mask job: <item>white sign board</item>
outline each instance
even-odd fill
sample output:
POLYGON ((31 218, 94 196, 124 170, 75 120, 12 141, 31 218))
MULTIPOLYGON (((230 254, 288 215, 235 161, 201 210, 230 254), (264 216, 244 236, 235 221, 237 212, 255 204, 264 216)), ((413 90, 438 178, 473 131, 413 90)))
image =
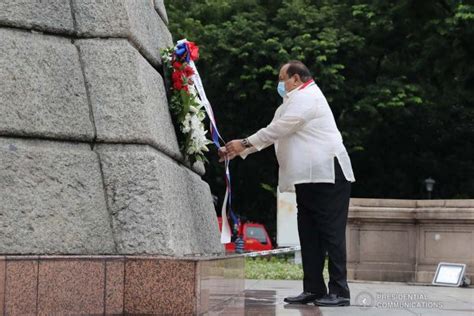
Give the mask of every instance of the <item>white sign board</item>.
POLYGON ((459 286, 463 283, 463 279, 465 272, 466 266, 467 265, 463 264, 440 262, 438 265, 432 284, 435 285, 455 286, 459 286))
POLYGON ((277 241, 278 247, 287 247, 300 246, 298 233, 297 222, 297 216, 296 197, 295 193, 290 193, 288 192, 282 193, 277 190, 277 241))

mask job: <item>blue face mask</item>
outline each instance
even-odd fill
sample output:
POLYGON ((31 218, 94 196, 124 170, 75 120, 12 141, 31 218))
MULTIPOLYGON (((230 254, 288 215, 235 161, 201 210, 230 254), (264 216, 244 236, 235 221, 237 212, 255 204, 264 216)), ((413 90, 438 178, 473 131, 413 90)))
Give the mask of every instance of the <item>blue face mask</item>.
POLYGON ((282 98, 286 96, 286 91, 284 81, 279 81, 277 88, 277 90, 279 94, 282 98))

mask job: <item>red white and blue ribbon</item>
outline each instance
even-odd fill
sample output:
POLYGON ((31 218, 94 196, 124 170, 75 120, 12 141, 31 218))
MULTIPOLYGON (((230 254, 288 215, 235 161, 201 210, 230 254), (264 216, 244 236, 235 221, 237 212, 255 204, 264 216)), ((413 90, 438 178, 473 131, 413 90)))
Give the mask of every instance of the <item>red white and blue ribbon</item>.
MULTIPOLYGON (((210 121, 210 130, 212 141, 218 149, 221 147, 221 140, 224 146, 226 143, 220 134, 218 130, 216 121, 212 107, 205 93, 199 73, 193 60, 188 60, 189 65, 194 70, 194 74, 192 78, 201 103, 205 109, 210 121)), ((227 209, 229 210, 229 214, 234 224, 238 224, 238 220, 232 210, 232 201, 231 178, 229 169, 230 161, 226 157, 225 162, 225 170, 226 190, 222 207, 222 219, 221 242, 223 244, 231 242, 231 229, 227 217, 227 209)), ((177 42, 177 47, 181 46, 188 41, 184 39, 177 42)))

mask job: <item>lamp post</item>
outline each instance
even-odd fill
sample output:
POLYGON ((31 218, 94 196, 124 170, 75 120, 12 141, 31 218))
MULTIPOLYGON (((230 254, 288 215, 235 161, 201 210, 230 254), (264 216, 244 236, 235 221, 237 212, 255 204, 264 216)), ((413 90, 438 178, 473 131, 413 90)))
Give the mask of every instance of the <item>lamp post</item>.
POLYGON ((431 199, 431 194, 433 190, 434 186, 434 185, 436 182, 435 180, 430 177, 424 180, 426 191, 427 189, 428 195, 428 199, 431 199))

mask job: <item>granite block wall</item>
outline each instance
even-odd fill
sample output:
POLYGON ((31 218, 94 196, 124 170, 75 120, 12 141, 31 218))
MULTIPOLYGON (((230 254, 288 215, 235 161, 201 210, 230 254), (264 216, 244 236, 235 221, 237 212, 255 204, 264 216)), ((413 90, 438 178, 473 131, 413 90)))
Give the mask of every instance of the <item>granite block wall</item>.
POLYGON ((180 153, 167 104, 166 93, 161 72, 160 49, 172 45, 172 38, 168 29, 166 11, 162 0, 1 0, 0 6, 0 254, 17 255, 35 254, 48 255, 149 254, 175 256, 221 254, 224 250, 219 241, 218 225, 209 187, 200 177, 204 171, 203 164, 189 165, 180 153))

